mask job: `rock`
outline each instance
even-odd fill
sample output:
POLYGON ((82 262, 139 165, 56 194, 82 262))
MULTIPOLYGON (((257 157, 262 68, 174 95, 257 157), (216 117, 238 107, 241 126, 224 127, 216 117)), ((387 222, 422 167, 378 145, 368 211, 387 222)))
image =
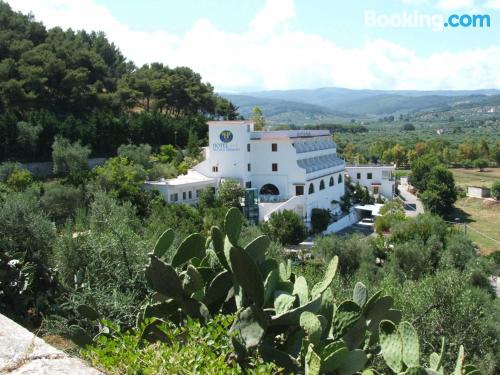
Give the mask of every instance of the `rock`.
POLYGON ((0 314, 0 374, 10 374, 14 375, 25 374, 51 374, 94 375, 102 374, 98 370, 91 368, 79 359, 70 357, 65 353, 49 345, 21 326, 4 316, 0 314))

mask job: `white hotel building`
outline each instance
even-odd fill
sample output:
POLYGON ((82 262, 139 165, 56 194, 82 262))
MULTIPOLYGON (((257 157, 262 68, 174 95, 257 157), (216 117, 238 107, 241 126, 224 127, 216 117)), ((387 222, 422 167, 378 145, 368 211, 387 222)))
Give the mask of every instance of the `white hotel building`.
POLYGON ((335 213, 341 211, 338 203, 344 194, 344 180, 345 162, 336 155, 336 146, 328 130, 254 131, 252 121, 209 121, 209 145, 205 152, 205 160, 196 166, 186 175, 175 179, 146 182, 146 189, 158 189, 169 203, 195 203, 198 191, 209 186, 216 187, 225 179, 235 179, 248 189, 255 189, 258 193, 259 220, 265 220, 271 212, 287 209, 297 211, 307 222, 313 208, 329 209, 335 213))

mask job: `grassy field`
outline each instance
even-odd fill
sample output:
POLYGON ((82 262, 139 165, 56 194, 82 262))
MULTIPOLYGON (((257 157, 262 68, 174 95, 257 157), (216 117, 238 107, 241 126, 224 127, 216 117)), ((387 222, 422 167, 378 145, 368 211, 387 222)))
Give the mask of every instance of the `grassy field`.
MULTIPOLYGON (((482 254, 486 255, 496 251, 500 251, 500 243, 493 241, 495 240, 500 241, 500 202, 495 202, 491 200, 485 200, 474 198, 465 198, 457 200, 456 205, 455 217, 459 217, 461 222, 468 222, 468 229, 467 233, 474 242, 478 245, 481 250, 482 254)), ((500 180, 500 168, 488 168, 484 172, 480 172, 476 169, 452 169, 454 176, 457 185, 465 189, 469 186, 480 186, 491 187, 494 181, 500 180)))
POLYGON ((483 172, 481 172, 477 169, 452 169, 453 174, 457 185, 462 187, 466 189, 468 185, 469 186, 480 186, 491 187, 494 181, 500 180, 500 168, 488 168, 483 172))
MULTIPOLYGON (((500 202, 495 202, 491 200, 485 200, 474 198, 464 198, 459 200, 455 203, 456 208, 454 217, 460 218, 460 222, 467 222, 467 233, 480 249, 484 256, 496 251, 500 251, 500 243, 495 241, 500 241, 500 202)), ((462 224, 458 228, 463 229, 462 224)))

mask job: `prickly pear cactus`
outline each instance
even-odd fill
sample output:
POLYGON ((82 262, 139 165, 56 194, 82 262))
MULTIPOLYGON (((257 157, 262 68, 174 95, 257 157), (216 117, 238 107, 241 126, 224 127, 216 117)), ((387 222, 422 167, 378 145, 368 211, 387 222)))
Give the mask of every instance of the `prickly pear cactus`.
MULTIPOLYGON (((322 280, 310 289, 305 277, 294 275, 291 261, 280 263, 273 259, 267 259, 265 254, 271 242, 267 236, 258 237, 243 247, 240 240, 243 218, 239 209, 233 208, 226 213, 223 230, 212 226, 208 239, 197 233, 187 237, 177 248, 170 264, 161 259, 174 243, 174 231, 166 230, 156 243, 145 271, 146 280, 153 293, 137 317, 137 328, 142 330, 141 337, 150 342, 160 341, 170 345, 168 336, 160 329, 160 322, 168 320, 178 323, 187 317, 207 321, 213 315, 225 313, 234 314, 234 320, 229 333, 238 363, 244 368, 250 356, 259 353, 263 360, 276 363, 287 373, 349 375, 357 374, 378 375, 366 365, 376 363, 377 357, 381 356, 389 368, 396 374, 421 375, 444 374, 443 366, 444 340, 439 354, 433 352, 429 359, 429 368, 422 367, 417 332, 410 323, 401 322, 401 312, 393 308, 393 299, 378 292, 369 297, 368 289, 361 282, 355 285, 351 300, 338 301, 331 287, 338 268, 338 257, 331 258, 322 280)), ((120 327, 104 327, 104 321, 94 307, 80 306, 78 312, 90 321, 98 321, 100 333, 111 334, 120 327)), ((461 347, 453 375, 475 375, 479 372, 472 366, 464 364, 464 351, 461 347)), ((93 338, 80 327, 74 325, 71 329, 73 339, 82 346, 92 344, 93 338)))

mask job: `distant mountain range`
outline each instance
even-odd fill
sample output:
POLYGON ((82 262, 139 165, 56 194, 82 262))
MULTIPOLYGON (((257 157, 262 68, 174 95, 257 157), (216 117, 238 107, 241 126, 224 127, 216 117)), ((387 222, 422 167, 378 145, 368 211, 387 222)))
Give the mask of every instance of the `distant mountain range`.
POLYGON ((355 90, 340 88, 320 88, 309 90, 291 90, 250 92, 238 94, 222 93, 221 95, 232 101, 239 109, 240 114, 247 118, 251 116, 252 109, 256 106, 260 107, 269 123, 295 124, 297 125, 344 121, 352 119, 365 119, 434 110, 449 110, 455 106, 472 105, 485 105, 500 104, 500 90, 450 91, 405 91, 383 90, 355 90))

